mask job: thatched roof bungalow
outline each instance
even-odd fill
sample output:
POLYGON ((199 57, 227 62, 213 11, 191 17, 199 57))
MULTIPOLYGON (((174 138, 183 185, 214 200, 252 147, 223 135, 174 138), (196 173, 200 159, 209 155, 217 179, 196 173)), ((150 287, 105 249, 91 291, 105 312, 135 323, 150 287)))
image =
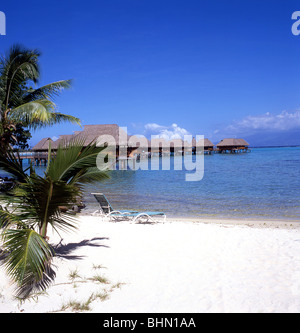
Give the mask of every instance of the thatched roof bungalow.
POLYGON ((47 137, 49 138, 44 138, 39 141, 32 149, 33 150, 37 152, 44 152, 48 151, 49 145, 49 141, 51 144, 51 148, 54 141, 51 138, 47 137))
POLYGON ((185 144, 183 140, 181 139, 173 139, 167 140, 163 138, 152 138, 149 147, 152 153, 175 153, 182 152, 184 149, 185 144))
MULTIPOLYGON (((77 140, 85 146, 91 143, 91 142, 95 142, 99 145, 106 144, 104 145, 115 146, 118 154, 120 148, 127 147, 129 137, 125 130, 124 130, 116 124, 106 124, 102 125, 85 125, 83 131, 77 131, 70 135, 60 135, 58 139, 54 141, 50 138, 45 138, 41 140, 38 144, 33 147, 33 150, 38 152, 43 151, 47 151, 49 146, 49 139, 51 142, 51 149, 56 150, 59 145, 64 145, 68 143, 72 140, 77 140)), ((131 144, 129 145, 128 150, 130 151, 138 147, 133 147, 134 140, 130 140, 131 144)))
POLYGON ((129 136, 124 129, 115 124, 105 124, 101 125, 85 125, 82 131, 75 131, 74 134, 68 135, 60 135, 58 139, 54 141, 50 138, 43 138, 38 144, 33 147, 33 150, 37 152, 46 152, 49 147, 49 141, 51 144, 51 149, 55 151, 59 145, 63 145, 67 144, 72 140, 78 140, 84 146, 92 142, 97 142, 98 145, 106 144, 110 146, 116 146, 116 152, 118 156, 126 154, 125 148, 128 154, 128 155, 144 153, 175 153, 191 152, 195 153, 196 149, 196 146, 203 146, 205 151, 213 151, 214 145, 209 139, 199 140, 197 143, 195 138, 190 142, 183 141, 182 139, 175 139, 167 140, 163 138, 153 138, 150 140, 142 136, 133 135, 129 136), (140 147, 139 151, 136 150, 140 147))
POLYGON ((76 139, 82 139, 85 146, 86 145, 94 141, 100 144, 106 142, 108 145, 125 146, 127 145, 128 136, 126 132, 116 124, 105 124, 101 125, 85 125, 83 131, 82 131, 75 135, 76 139))
POLYGON ((199 147, 203 147, 204 151, 213 151, 214 147, 214 145, 210 140, 206 138, 202 139, 199 139, 197 142, 195 138, 194 137, 192 141, 193 151, 195 150, 197 146, 199 147))
POLYGON ((48 151, 49 147, 49 142, 51 145, 51 150, 57 150, 58 146, 67 144, 73 137, 74 139, 74 135, 60 135, 58 139, 54 141, 50 138, 44 138, 37 143, 32 149, 33 151, 38 152, 44 152, 48 151))
POLYGON ((240 152, 247 151, 249 146, 249 143, 243 139, 229 138, 228 138, 221 140, 217 145, 217 150, 222 153, 225 152, 240 152))
POLYGON ((59 138, 51 143, 51 149, 53 150, 57 150, 59 146, 64 146, 68 144, 73 137, 74 139, 74 135, 60 135, 59 138))

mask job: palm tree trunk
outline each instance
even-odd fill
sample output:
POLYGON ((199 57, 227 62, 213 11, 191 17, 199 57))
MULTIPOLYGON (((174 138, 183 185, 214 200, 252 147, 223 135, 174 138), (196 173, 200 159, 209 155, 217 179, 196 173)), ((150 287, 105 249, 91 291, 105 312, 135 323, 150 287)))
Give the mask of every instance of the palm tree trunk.
POLYGON ((41 225, 40 230, 40 235, 45 238, 47 237, 47 232, 48 220, 48 216, 49 206, 53 193, 53 184, 51 181, 50 186, 50 188, 49 189, 47 201, 44 214, 44 218, 41 225))
POLYGON ((7 150, 9 147, 12 135, 12 129, 8 121, 7 116, 10 111, 10 109, 6 109, 3 113, 3 111, 1 111, 1 115, 0 134, 0 147, 5 150, 7 150))
POLYGON ((0 134, 0 147, 3 151, 7 151, 10 145, 10 137, 9 133, 5 132, 2 134, 0 134))

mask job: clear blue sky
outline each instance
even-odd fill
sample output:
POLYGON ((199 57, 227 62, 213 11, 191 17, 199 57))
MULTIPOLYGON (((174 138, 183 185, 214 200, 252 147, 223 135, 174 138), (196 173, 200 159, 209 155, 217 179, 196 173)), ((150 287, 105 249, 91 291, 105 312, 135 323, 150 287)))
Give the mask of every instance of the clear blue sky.
MULTIPOLYGON (((139 0, 57 1, 10 1, 1 2, 0 8, 7 16, 7 36, 0 36, 1 53, 5 52, 14 43, 20 43, 29 48, 38 48, 42 53, 41 61, 42 75, 40 85, 63 79, 74 79, 73 89, 64 92, 56 101, 60 112, 71 114, 80 118, 83 124, 116 123, 121 126, 127 126, 130 134, 184 133, 203 134, 215 141, 223 137, 244 136, 253 140, 264 137, 288 138, 290 144, 300 144, 300 37, 292 34, 292 13, 300 9, 300 1, 286 0, 139 0)), ((81 127, 64 124, 33 133, 32 145, 45 136, 57 137, 61 134, 70 134, 81 127)))

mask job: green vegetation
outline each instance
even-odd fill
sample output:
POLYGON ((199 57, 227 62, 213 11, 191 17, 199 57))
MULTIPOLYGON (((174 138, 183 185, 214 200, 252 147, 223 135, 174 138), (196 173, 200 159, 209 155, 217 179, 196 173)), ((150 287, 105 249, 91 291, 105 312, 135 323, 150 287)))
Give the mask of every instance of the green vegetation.
POLYGON ((7 54, 0 56, 0 146, 6 149, 9 145, 13 146, 26 147, 27 140, 30 136, 29 130, 35 129, 59 123, 63 121, 68 121, 73 123, 80 124, 79 118, 55 112, 56 106, 53 100, 59 95, 62 90, 71 87, 71 80, 63 80, 51 83, 41 87, 36 88, 40 78, 39 58, 41 54, 38 50, 33 50, 27 49, 19 45, 13 45, 7 54))
POLYGON ((47 231, 49 224, 56 231, 76 228, 77 218, 70 213, 61 211, 61 206, 71 208, 81 195, 85 184, 102 180, 109 177, 105 171, 99 171, 96 165, 96 158, 103 149, 92 143, 84 147, 82 141, 74 141, 61 145, 52 159, 50 154, 47 168, 43 176, 39 176, 33 167, 23 170, 20 159, 14 155, 11 150, 0 149, 0 168, 8 172, 16 179, 17 185, 11 192, 3 195, 0 199, 1 203, 6 203, 0 206, 0 228, 2 244, 2 256, 8 274, 18 284, 17 297, 25 297, 35 290, 45 289, 51 281, 53 274, 51 267, 52 258, 55 254, 53 249, 48 242, 47 231))

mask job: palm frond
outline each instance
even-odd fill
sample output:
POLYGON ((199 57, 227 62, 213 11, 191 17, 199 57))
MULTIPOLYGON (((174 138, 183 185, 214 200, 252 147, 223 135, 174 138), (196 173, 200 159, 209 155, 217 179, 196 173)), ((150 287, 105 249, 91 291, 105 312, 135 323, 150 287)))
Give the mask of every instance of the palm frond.
POLYGON ((55 111, 55 104, 47 99, 41 99, 33 101, 18 106, 13 109, 9 111, 10 120, 20 123, 28 124, 32 121, 34 122, 38 120, 41 121, 46 121, 49 117, 49 113, 55 111))
POLYGON ((51 112, 53 113, 49 114, 49 119, 47 123, 43 123, 43 122, 40 123, 40 127, 58 124, 64 122, 70 122, 77 125, 81 125, 81 122, 79 118, 69 115, 64 114, 59 112, 51 112))
POLYGON ((33 230, 29 229, 18 229, 16 230, 10 229, 5 231, 4 236, 3 248, 7 254, 5 257, 4 262, 5 266, 10 277, 23 289, 27 286, 29 287, 40 282, 44 277, 46 271, 50 264, 54 254, 53 250, 39 234, 33 230))
POLYGON ((2 248, 5 252, 5 263, 7 272, 18 284, 18 295, 23 297, 34 288, 46 288, 51 279, 51 262, 54 252, 45 239, 48 224, 57 232, 61 230, 66 231, 76 227, 77 218, 67 213, 62 213, 61 206, 69 208, 75 204, 78 198, 82 193, 82 185, 108 178, 108 174, 96 167, 97 156, 103 151, 104 147, 97 147, 94 142, 84 146, 84 139, 78 139, 65 145, 61 145, 58 149, 55 156, 49 161, 48 167, 42 178, 31 169, 29 176, 22 168, 22 164, 10 149, 0 155, 0 167, 14 175, 19 180, 11 198, 3 197, 6 203, 11 202, 16 207, 14 211, 0 205, 0 225, 3 242, 2 248), (39 233, 34 230, 39 229, 39 233))
POLYGON ((10 120, 16 123, 22 123, 23 126, 33 129, 44 127, 60 123, 64 121, 68 121, 80 125, 80 120, 76 117, 55 112, 56 107, 54 103, 47 99, 41 99, 37 100, 23 104, 11 110, 10 115, 9 113, 10 120))
POLYGON ((52 224, 52 221, 55 221, 56 217, 60 215, 60 207, 64 206, 68 207, 75 203, 80 192, 79 188, 69 185, 62 181, 57 181, 53 180, 48 177, 44 178, 37 175, 31 175, 26 182, 19 185, 19 189, 15 193, 16 197, 19 194, 22 201, 19 205, 19 209, 20 209, 31 214, 32 220, 35 219, 40 230, 47 227, 48 223, 52 224))
POLYGON ((97 168, 98 167, 93 167, 88 169, 84 171, 86 172, 82 172, 82 174, 78 173, 72 180, 72 183, 81 184, 88 184, 99 181, 102 181, 106 179, 109 179, 109 175, 108 171, 102 171, 97 168))
POLYGON ((1 205, 0 206, 0 229, 8 229, 9 227, 16 226, 24 226, 23 220, 21 216, 16 214, 10 210, 8 208, 1 205))
POLYGON ((14 93, 20 90, 20 86, 25 85, 28 80, 37 83, 40 75, 40 71, 38 63, 38 58, 40 55, 39 51, 35 50, 29 50, 17 44, 12 46, 7 55, 1 58, 0 65, 1 84, 2 88, 5 93, 3 97, 2 103, 5 107, 5 109, 15 106, 14 93))
POLYGON ((47 99, 52 100, 59 95, 62 91, 62 90, 70 88, 72 83, 72 80, 63 80, 55 82, 43 86, 37 89, 28 92, 24 97, 24 103, 41 99, 47 99))
MULTIPOLYGON (((57 150, 55 158, 51 162, 51 164, 48 170, 48 174, 51 178, 67 182, 71 184, 75 184, 74 180, 79 179, 79 175, 83 180, 83 175, 88 172, 90 172, 90 168, 93 168, 94 178, 96 173, 96 160, 98 155, 103 151, 104 147, 97 147, 95 142, 94 144, 93 142, 83 147, 84 139, 76 139, 71 141, 66 145, 60 145, 57 150)), ((102 178, 106 176, 103 175, 103 171, 98 170, 99 172, 99 178, 102 172, 102 178)))
POLYGON ((5 171, 13 176, 16 180, 20 181, 24 181, 27 177, 26 170, 24 170, 21 161, 20 157, 17 152, 16 154, 11 150, 5 150, 0 147, 0 169, 5 171))
POLYGON ((68 232, 76 230, 78 225, 78 220, 73 214, 66 212, 60 212, 56 214, 52 216, 52 217, 49 221, 49 223, 55 232, 56 231, 59 235, 59 231, 68 232))
POLYGON ((31 83, 37 84, 40 76, 39 59, 41 53, 37 50, 31 50, 17 44, 12 46, 8 53, 0 58, 0 118, 1 122, 0 127, 0 144, 7 147, 12 140, 14 134, 11 130, 11 126, 18 124, 30 130, 49 126, 63 122, 69 122, 80 125, 80 120, 76 117, 56 112, 56 106, 53 102, 54 98, 58 96, 62 90, 70 88, 72 80, 62 80, 51 83, 35 89, 30 87, 31 83))

